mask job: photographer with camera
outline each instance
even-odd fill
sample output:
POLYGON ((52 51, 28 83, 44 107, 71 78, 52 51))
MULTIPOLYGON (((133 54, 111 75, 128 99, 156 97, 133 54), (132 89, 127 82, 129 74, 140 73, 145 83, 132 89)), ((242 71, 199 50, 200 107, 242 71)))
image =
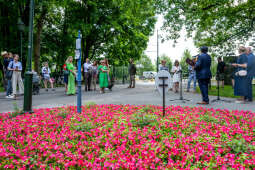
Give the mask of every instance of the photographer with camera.
POLYGON ((201 104, 205 105, 209 104, 208 90, 208 86, 211 78, 212 76, 210 68, 211 66, 211 56, 207 54, 208 52, 208 47, 204 46, 200 48, 201 52, 201 53, 198 57, 194 68, 196 71, 196 77, 198 80, 199 87, 202 95, 202 102, 198 102, 197 104, 201 104))

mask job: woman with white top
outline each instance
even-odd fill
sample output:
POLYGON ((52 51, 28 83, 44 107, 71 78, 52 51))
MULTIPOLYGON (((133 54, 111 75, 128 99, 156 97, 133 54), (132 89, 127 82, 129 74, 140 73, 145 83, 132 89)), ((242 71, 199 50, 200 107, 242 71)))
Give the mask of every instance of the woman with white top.
POLYGON ((180 75, 181 66, 179 65, 179 61, 177 60, 175 60, 174 65, 172 68, 171 72, 173 73, 173 81, 174 85, 173 86, 175 93, 178 93, 179 89, 180 75))
POLYGON ((19 87, 19 94, 24 94, 24 87, 21 75, 22 69, 22 65, 20 61, 19 63, 19 57, 16 53, 14 56, 14 60, 13 61, 9 63, 8 67, 8 71, 9 70, 13 71, 12 76, 12 84, 13 92, 11 96, 9 97, 15 99, 17 98, 17 83, 19 87))
POLYGON ((50 72, 51 73, 49 66, 48 68, 48 64, 46 61, 43 65, 44 67, 42 69, 42 75, 43 77, 45 90, 48 91, 47 84, 49 82, 51 86, 52 91, 53 91, 55 90, 53 86, 54 81, 53 80, 50 76, 50 72))

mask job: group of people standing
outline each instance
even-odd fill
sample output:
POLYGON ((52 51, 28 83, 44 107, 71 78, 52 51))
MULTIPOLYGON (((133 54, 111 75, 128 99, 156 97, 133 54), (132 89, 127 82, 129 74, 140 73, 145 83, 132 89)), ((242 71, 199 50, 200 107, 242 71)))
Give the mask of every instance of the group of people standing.
MULTIPOLYGON (((231 64, 232 66, 236 68, 234 74, 233 79, 234 95, 241 97, 235 102, 238 103, 253 102, 252 91, 252 81, 255 76, 255 57, 251 47, 244 48, 242 45, 239 49, 239 56, 236 62, 231 64)), ((185 61, 189 64, 188 68, 189 72, 187 91, 188 93, 190 89, 190 85, 193 79, 194 88, 193 86, 195 92, 196 90, 196 80, 198 82, 202 97, 202 101, 196 104, 202 104, 204 105, 209 104, 208 89, 209 84, 212 77, 211 69, 211 57, 208 53, 208 47, 204 46, 200 48, 201 54, 194 56, 189 62, 185 61)), ((176 60, 172 69, 171 72, 173 75, 173 88, 175 92, 178 92, 179 85, 180 79, 181 66, 179 64, 178 60, 176 60)), ((223 77, 225 65, 220 56, 218 59, 218 63, 216 79, 220 81, 224 88, 224 79, 223 77)), ((162 60, 160 65, 159 70, 163 70, 170 71, 166 65, 166 60, 162 60)))
MULTIPOLYGON (((95 60, 92 64, 88 58, 87 58, 85 63, 83 64, 82 69, 83 77, 85 84, 85 91, 96 91, 97 89, 97 80, 99 81, 100 93, 105 93, 105 88, 107 88, 111 91, 113 86, 113 81, 111 77, 110 76, 110 69, 109 64, 107 59, 101 60, 99 66, 96 61, 95 60)), ((66 62, 63 67, 64 73, 64 79, 66 90, 66 94, 69 95, 74 95, 76 94, 75 81, 77 73, 77 69, 76 68, 73 64, 73 58, 71 55, 66 61, 66 62)))
MULTIPOLYGON (((231 64, 231 66, 235 67, 235 69, 233 79, 234 95, 236 96, 240 96, 240 98, 236 100, 236 103, 242 103, 251 102, 253 101, 252 90, 252 81, 255 75, 255 57, 252 51, 252 47, 245 47, 241 46, 238 51, 240 55, 239 56, 236 62, 231 64)), ((201 47, 201 54, 199 54, 196 58, 195 64, 193 68, 195 72, 196 78, 198 81, 199 86, 202 96, 202 102, 197 103, 199 104, 209 104, 208 91, 208 87, 212 74, 210 69, 211 65, 211 59, 210 55, 207 54, 209 48, 205 47, 201 47)), ((218 60, 217 74, 216 79, 222 83, 221 87, 224 87, 224 77, 223 79, 224 70, 226 64, 222 61, 221 57, 219 57, 218 60)))
POLYGON ((97 80, 99 81, 100 93, 105 93, 105 88, 107 88, 111 91, 113 86, 112 77, 111 79, 110 72, 110 67, 107 59, 102 60, 100 61, 100 65, 97 64, 97 61, 94 61, 92 64, 88 58, 87 57, 86 61, 83 66, 83 72, 85 83, 85 91, 96 91, 97 84, 97 80), (91 84, 92 86, 93 89, 91 89, 91 84))
POLYGON ((22 64, 19 60, 19 56, 20 55, 16 54, 9 53, 5 51, 1 53, 1 57, 2 55, 4 59, 3 62, 3 70, 4 74, 3 76, 5 80, 6 90, 6 98, 15 99, 17 98, 17 84, 18 86, 19 94, 22 95, 24 94, 24 87, 21 74, 22 70, 22 64))
POLYGON ((255 57, 254 55, 251 47, 246 47, 243 46, 239 47, 239 54, 240 54, 235 64, 234 62, 232 65, 233 66, 236 68, 234 76, 234 95, 236 96, 240 96, 240 98, 235 102, 240 103, 251 102, 253 101, 252 90, 252 81, 255 75, 255 57))
MULTIPOLYGON (((180 64, 178 60, 175 60, 174 64, 171 70, 170 69, 170 74, 171 72, 173 76, 172 77, 172 84, 173 82, 172 86, 171 90, 172 90, 176 93, 180 92, 179 91, 179 86, 180 78, 181 68, 180 64)), ((169 68, 166 65, 166 60, 162 60, 160 65, 159 67, 159 71, 164 70, 169 72, 169 68)))

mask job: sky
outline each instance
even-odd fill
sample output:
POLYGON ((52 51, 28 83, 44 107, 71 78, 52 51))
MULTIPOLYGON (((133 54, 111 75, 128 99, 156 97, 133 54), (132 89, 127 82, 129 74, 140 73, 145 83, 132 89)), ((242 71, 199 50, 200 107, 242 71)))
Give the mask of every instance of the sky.
MULTIPOLYGON (((177 60, 175 59, 180 60, 185 49, 186 49, 190 50, 191 54, 191 55, 195 55, 198 53, 198 49, 195 47, 192 39, 185 39, 185 36, 186 34, 184 29, 180 34, 183 35, 177 41, 179 42, 173 48, 173 41, 164 41, 164 43, 161 43, 160 39, 159 42, 159 56, 162 56, 160 55, 165 54, 170 57, 172 61, 177 60)), ((155 28, 154 35, 153 35, 150 37, 147 49, 145 50, 145 54, 151 58, 153 63, 155 63, 156 58, 157 54, 157 28, 159 33, 163 38, 166 33, 165 33, 161 30, 160 29, 163 24, 164 19, 163 16, 158 16, 158 19, 156 25, 155 23, 155 28)))

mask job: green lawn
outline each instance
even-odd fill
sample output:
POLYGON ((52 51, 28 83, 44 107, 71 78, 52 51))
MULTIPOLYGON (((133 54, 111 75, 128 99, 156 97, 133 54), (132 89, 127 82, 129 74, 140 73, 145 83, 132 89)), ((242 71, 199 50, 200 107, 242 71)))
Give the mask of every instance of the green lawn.
MULTIPOLYGON (((224 88, 221 88, 220 86, 220 96, 223 97, 238 98, 238 96, 234 96, 234 88, 233 90, 232 86, 228 85, 225 85, 224 88)), ((212 86, 210 90, 209 88, 209 95, 213 96, 217 96, 217 86, 212 86)), ((253 96, 255 99, 255 87, 253 84, 253 96)), ((197 92, 200 93, 200 89, 198 88, 197 87, 197 92)))

